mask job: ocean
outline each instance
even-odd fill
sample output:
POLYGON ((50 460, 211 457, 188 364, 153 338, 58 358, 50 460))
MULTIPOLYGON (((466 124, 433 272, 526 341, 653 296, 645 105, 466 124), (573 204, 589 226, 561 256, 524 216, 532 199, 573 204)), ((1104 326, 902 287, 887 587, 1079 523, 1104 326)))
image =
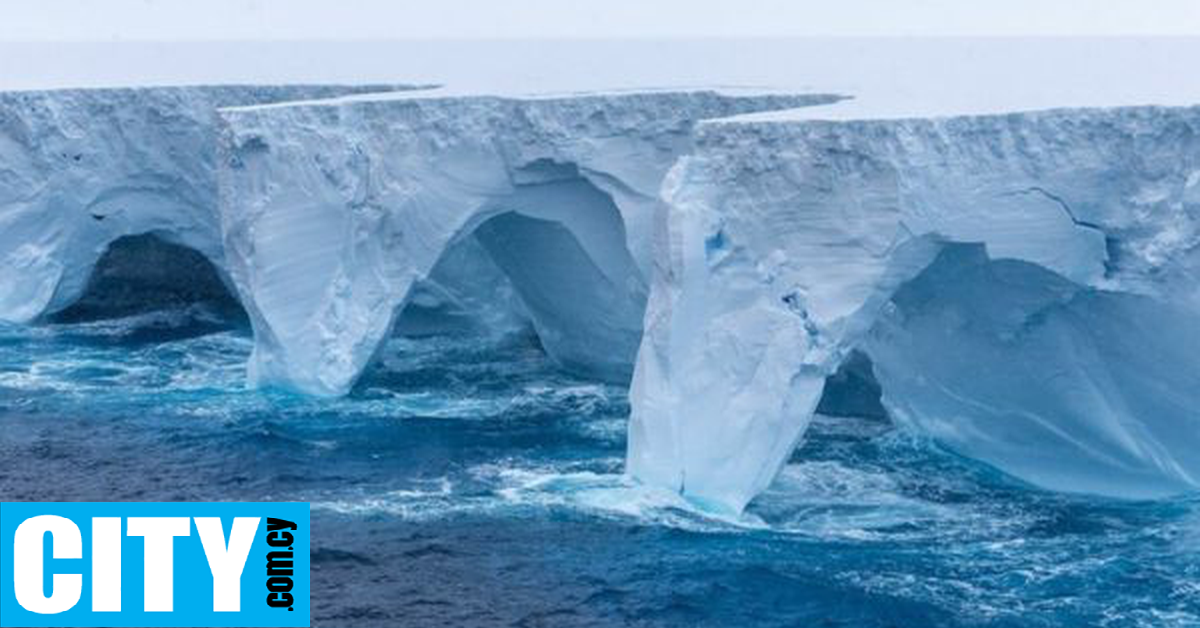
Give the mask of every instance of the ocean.
POLYGON ((1129 502, 1043 492, 893 428, 885 417, 819 417, 777 482, 739 518, 713 517, 672 493, 641 487, 622 474, 628 406, 626 388, 574 378, 553 368, 531 335, 498 339, 466 333, 395 338, 347 399, 318 399, 246 388, 244 365, 252 345, 248 325, 236 311, 192 303, 115 318, 0 327, 0 496, 3 500, 308 501, 313 507, 313 626, 1048 626, 1200 626, 1200 498, 1129 502))

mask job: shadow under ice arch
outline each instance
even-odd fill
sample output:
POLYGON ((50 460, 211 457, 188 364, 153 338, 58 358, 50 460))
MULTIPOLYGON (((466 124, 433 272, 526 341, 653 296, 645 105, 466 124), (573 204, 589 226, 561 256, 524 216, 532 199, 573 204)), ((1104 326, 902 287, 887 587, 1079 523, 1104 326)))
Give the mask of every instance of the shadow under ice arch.
POLYGON ((609 196, 578 175, 568 179, 519 188, 512 196, 492 202, 492 206, 506 210, 485 219, 473 233, 507 277, 526 308, 544 350, 557 363, 568 370, 608 381, 628 383, 640 339, 647 289, 641 273, 626 246, 626 233, 619 211, 609 196))
POLYGON ((68 323, 121 317, 166 309, 195 305, 203 306, 211 316, 231 321, 241 319, 244 315, 222 270, 200 251, 181 244, 172 243, 169 235, 151 232, 142 234, 119 237, 110 243, 94 265, 85 287, 70 305, 49 315, 48 320, 55 323, 68 323))

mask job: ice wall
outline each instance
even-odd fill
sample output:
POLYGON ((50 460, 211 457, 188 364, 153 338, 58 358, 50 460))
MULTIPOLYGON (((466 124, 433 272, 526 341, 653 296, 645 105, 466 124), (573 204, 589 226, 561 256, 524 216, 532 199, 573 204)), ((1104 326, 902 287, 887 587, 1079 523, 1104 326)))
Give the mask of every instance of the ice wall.
POLYGON ((255 348, 249 369, 252 382, 285 386, 311 394, 335 395, 347 392, 390 330, 396 316, 447 249, 473 234, 513 283, 548 354, 567 367, 605 379, 627 379, 640 338, 655 221, 665 216, 658 193, 664 175, 679 156, 691 149, 691 129, 699 119, 833 101, 823 96, 736 96, 707 90, 520 98, 464 95, 359 97, 225 110, 220 179, 223 228, 230 271, 255 329, 255 348))
POLYGON ((697 500, 735 511, 769 484, 805 431, 826 379, 854 348, 864 348, 873 358, 887 409, 904 424, 1025 479, 1054 488, 1140 496, 1197 486, 1200 468, 1195 439, 1200 423, 1194 348, 1197 331, 1197 251, 1200 244, 1200 109, 1143 107, 930 119, 824 121, 793 119, 713 121, 698 127, 696 150, 673 170, 663 188, 670 211, 666 239, 655 253, 657 266, 632 391, 628 470, 645 481, 672 487, 697 500), (982 269, 953 281, 932 281, 926 270, 951 243, 978 243, 982 269), (991 260, 1020 262, 1020 277, 994 271, 991 260), (929 305, 910 295, 930 293, 945 301, 929 305), (1150 377, 1138 368, 1162 361, 1150 377))
POLYGON ((216 203, 216 107, 318 97, 402 88, 366 85, 362 86, 237 86, 0 92, 0 287, 0 321, 26 322, 67 307, 80 296, 96 262, 111 242, 123 236, 153 233, 167 241, 195 249, 223 268, 223 257, 216 203))

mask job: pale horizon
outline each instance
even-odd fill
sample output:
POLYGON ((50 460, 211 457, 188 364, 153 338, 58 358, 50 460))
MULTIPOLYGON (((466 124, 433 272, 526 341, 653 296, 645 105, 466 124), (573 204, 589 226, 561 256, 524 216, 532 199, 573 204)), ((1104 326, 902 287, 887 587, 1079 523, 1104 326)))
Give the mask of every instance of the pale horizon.
POLYGON ((349 0, 333 4, 312 0, 212 0, 202 3, 177 0, 13 0, 5 3, 0 42, 245 41, 362 41, 496 39, 667 39, 833 37, 1043 37, 1200 36, 1200 3, 1184 0, 1160 0, 1154 3, 1082 2, 1066 0, 1024 0, 965 2, 950 0, 913 0, 901 3, 878 0, 846 0, 835 4, 809 1, 759 0, 734 4, 714 1, 662 0, 652 3, 633 0, 612 0, 602 3, 565 3, 552 0, 515 0, 501 3, 484 0, 445 0, 436 4, 407 1, 349 0))

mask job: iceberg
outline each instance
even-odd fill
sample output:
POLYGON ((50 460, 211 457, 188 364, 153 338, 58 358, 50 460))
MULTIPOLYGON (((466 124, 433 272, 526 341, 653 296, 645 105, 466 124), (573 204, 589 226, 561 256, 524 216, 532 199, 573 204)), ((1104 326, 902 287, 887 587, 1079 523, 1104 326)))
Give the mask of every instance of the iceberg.
POLYGON ((319 396, 346 395, 391 334, 439 333, 464 326, 502 335, 532 328, 548 356, 564 368, 600 380, 631 384, 627 472, 713 509, 737 512, 771 483, 802 438, 814 412, 885 415, 907 430, 1043 488, 1135 498, 1200 489, 1200 108, 1143 106, 930 116, 879 115, 840 96, 699 89, 519 96, 381 86, 247 86, 0 92, 0 321, 22 323, 83 316, 105 306, 123 313, 138 304, 85 296, 91 285, 137 280, 160 285, 187 282, 172 294, 224 300, 245 310, 255 335, 247 380, 319 396))
POLYGON ((695 151, 681 159, 663 184, 669 215, 647 308, 645 332, 632 385, 628 467, 631 474, 718 508, 739 511, 770 483, 802 437, 829 377, 856 350, 870 357, 886 409, 899 424, 1041 487, 1129 497, 1153 496, 1200 487, 1200 285, 1200 108, 1137 107, 1066 110, 921 119, 823 119, 807 112, 708 121, 698 126, 695 151))

